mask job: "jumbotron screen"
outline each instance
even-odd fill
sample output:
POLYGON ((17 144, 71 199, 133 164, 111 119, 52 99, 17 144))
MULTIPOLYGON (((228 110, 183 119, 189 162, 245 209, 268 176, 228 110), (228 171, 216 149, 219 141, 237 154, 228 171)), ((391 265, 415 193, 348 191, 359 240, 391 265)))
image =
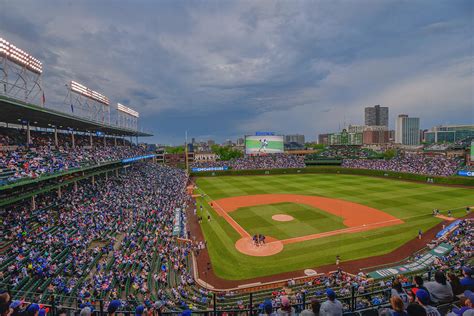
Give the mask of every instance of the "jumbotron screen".
POLYGON ((271 154, 276 153, 284 153, 284 145, 283 136, 278 136, 245 136, 245 150, 247 155, 271 154))

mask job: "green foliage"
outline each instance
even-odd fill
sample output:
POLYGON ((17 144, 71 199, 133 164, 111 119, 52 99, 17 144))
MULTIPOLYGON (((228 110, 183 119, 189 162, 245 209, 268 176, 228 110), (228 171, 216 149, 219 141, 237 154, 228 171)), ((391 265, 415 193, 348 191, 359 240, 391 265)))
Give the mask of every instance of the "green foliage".
POLYGON ((308 148, 310 148, 316 150, 321 150, 325 148, 327 146, 323 144, 307 143, 304 145, 308 148))
POLYGON ((185 150, 184 146, 178 146, 172 147, 170 146, 165 148, 165 152, 171 154, 175 154, 184 153, 185 151, 185 150))
POLYGON ((386 150, 383 154, 383 158, 387 160, 394 158, 396 156, 397 152, 395 149, 390 149, 386 150))
POLYGON ((212 152, 218 155, 220 160, 227 161, 235 158, 239 158, 243 156, 243 154, 240 150, 234 149, 230 146, 225 146, 213 145, 211 148, 212 152))

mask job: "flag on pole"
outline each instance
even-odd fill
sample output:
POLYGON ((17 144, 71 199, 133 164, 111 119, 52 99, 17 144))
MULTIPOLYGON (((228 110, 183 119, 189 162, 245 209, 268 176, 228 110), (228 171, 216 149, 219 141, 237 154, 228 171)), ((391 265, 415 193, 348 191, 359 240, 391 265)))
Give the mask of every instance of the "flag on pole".
POLYGON ((71 110, 73 114, 74 112, 74 108, 72 103, 71 105, 71 110))
POLYGON ((42 96, 42 104, 44 107, 45 103, 45 96, 43 91, 42 96))

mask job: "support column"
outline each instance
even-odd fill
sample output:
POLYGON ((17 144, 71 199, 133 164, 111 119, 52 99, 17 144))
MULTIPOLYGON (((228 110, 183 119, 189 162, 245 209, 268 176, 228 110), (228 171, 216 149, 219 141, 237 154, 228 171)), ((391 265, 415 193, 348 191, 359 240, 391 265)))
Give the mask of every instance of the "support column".
POLYGON ((75 140, 74 133, 75 132, 71 131, 71 135, 72 147, 75 148, 75 140))
POLYGON ((62 197, 62 192, 61 187, 58 187, 57 194, 59 199, 60 198, 62 197))
POLYGON ((78 188, 77 185, 77 181, 74 181, 74 192, 77 192, 78 188))
POLYGON ((104 133, 103 139, 104 147, 106 147, 106 137, 104 133))
POLYGON ((117 168, 115 171, 115 174, 117 178, 119 176, 119 172, 117 168))
POLYGON ((36 205, 35 196, 34 194, 31 198, 31 210, 35 210, 36 209, 36 205))
POLYGON ((138 147, 138 135, 136 135, 136 143, 138 147))
POLYGON ((54 136, 55 146, 58 147, 58 139, 57 128, 55 125, 54 132, 54 136))
POLYGON ((118 137, 114 136, 114 144, 116 148, 117 146, 117 138, 118 137))
POLYGON ((105 180, 108 181, 108 172, 106 172, 105 175, 105 180))
POLYGON ((92 185, 95 185, 95 175, 93 175, 92 178, 92 185))
POLYGON ((89 132, 90 140, 90 145, 92 148, 93 144, 93 141, 92 132, 89 132))
POLYGON ((27 125, 27 146, 30 146, 31 142, 31 136, 30 127, 30 123, 28 120, 27 125))

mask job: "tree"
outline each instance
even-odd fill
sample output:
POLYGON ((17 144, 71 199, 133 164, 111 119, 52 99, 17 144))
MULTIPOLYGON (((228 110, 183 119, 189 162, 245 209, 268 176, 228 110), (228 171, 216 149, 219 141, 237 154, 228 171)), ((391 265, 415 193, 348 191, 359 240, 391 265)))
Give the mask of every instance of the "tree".
POLYGON ((396 156, 397 152, 395 149, 387 149, 383 154, 383 158, 387 160, 394 158, 396 156))
POLYGON ((165 152, 171 154, 175 154, 184 153, 184 146, 176 146, 174 147, 170 146, 165 148, 165 152))
POLYGON ((243 154, 240 150, 234 149, 230 146, 225 146, 213 145, 211 148, 212 152, 219 156, 219 159, 225 161, 236 158, 239 158, 243 156, 243 154))

